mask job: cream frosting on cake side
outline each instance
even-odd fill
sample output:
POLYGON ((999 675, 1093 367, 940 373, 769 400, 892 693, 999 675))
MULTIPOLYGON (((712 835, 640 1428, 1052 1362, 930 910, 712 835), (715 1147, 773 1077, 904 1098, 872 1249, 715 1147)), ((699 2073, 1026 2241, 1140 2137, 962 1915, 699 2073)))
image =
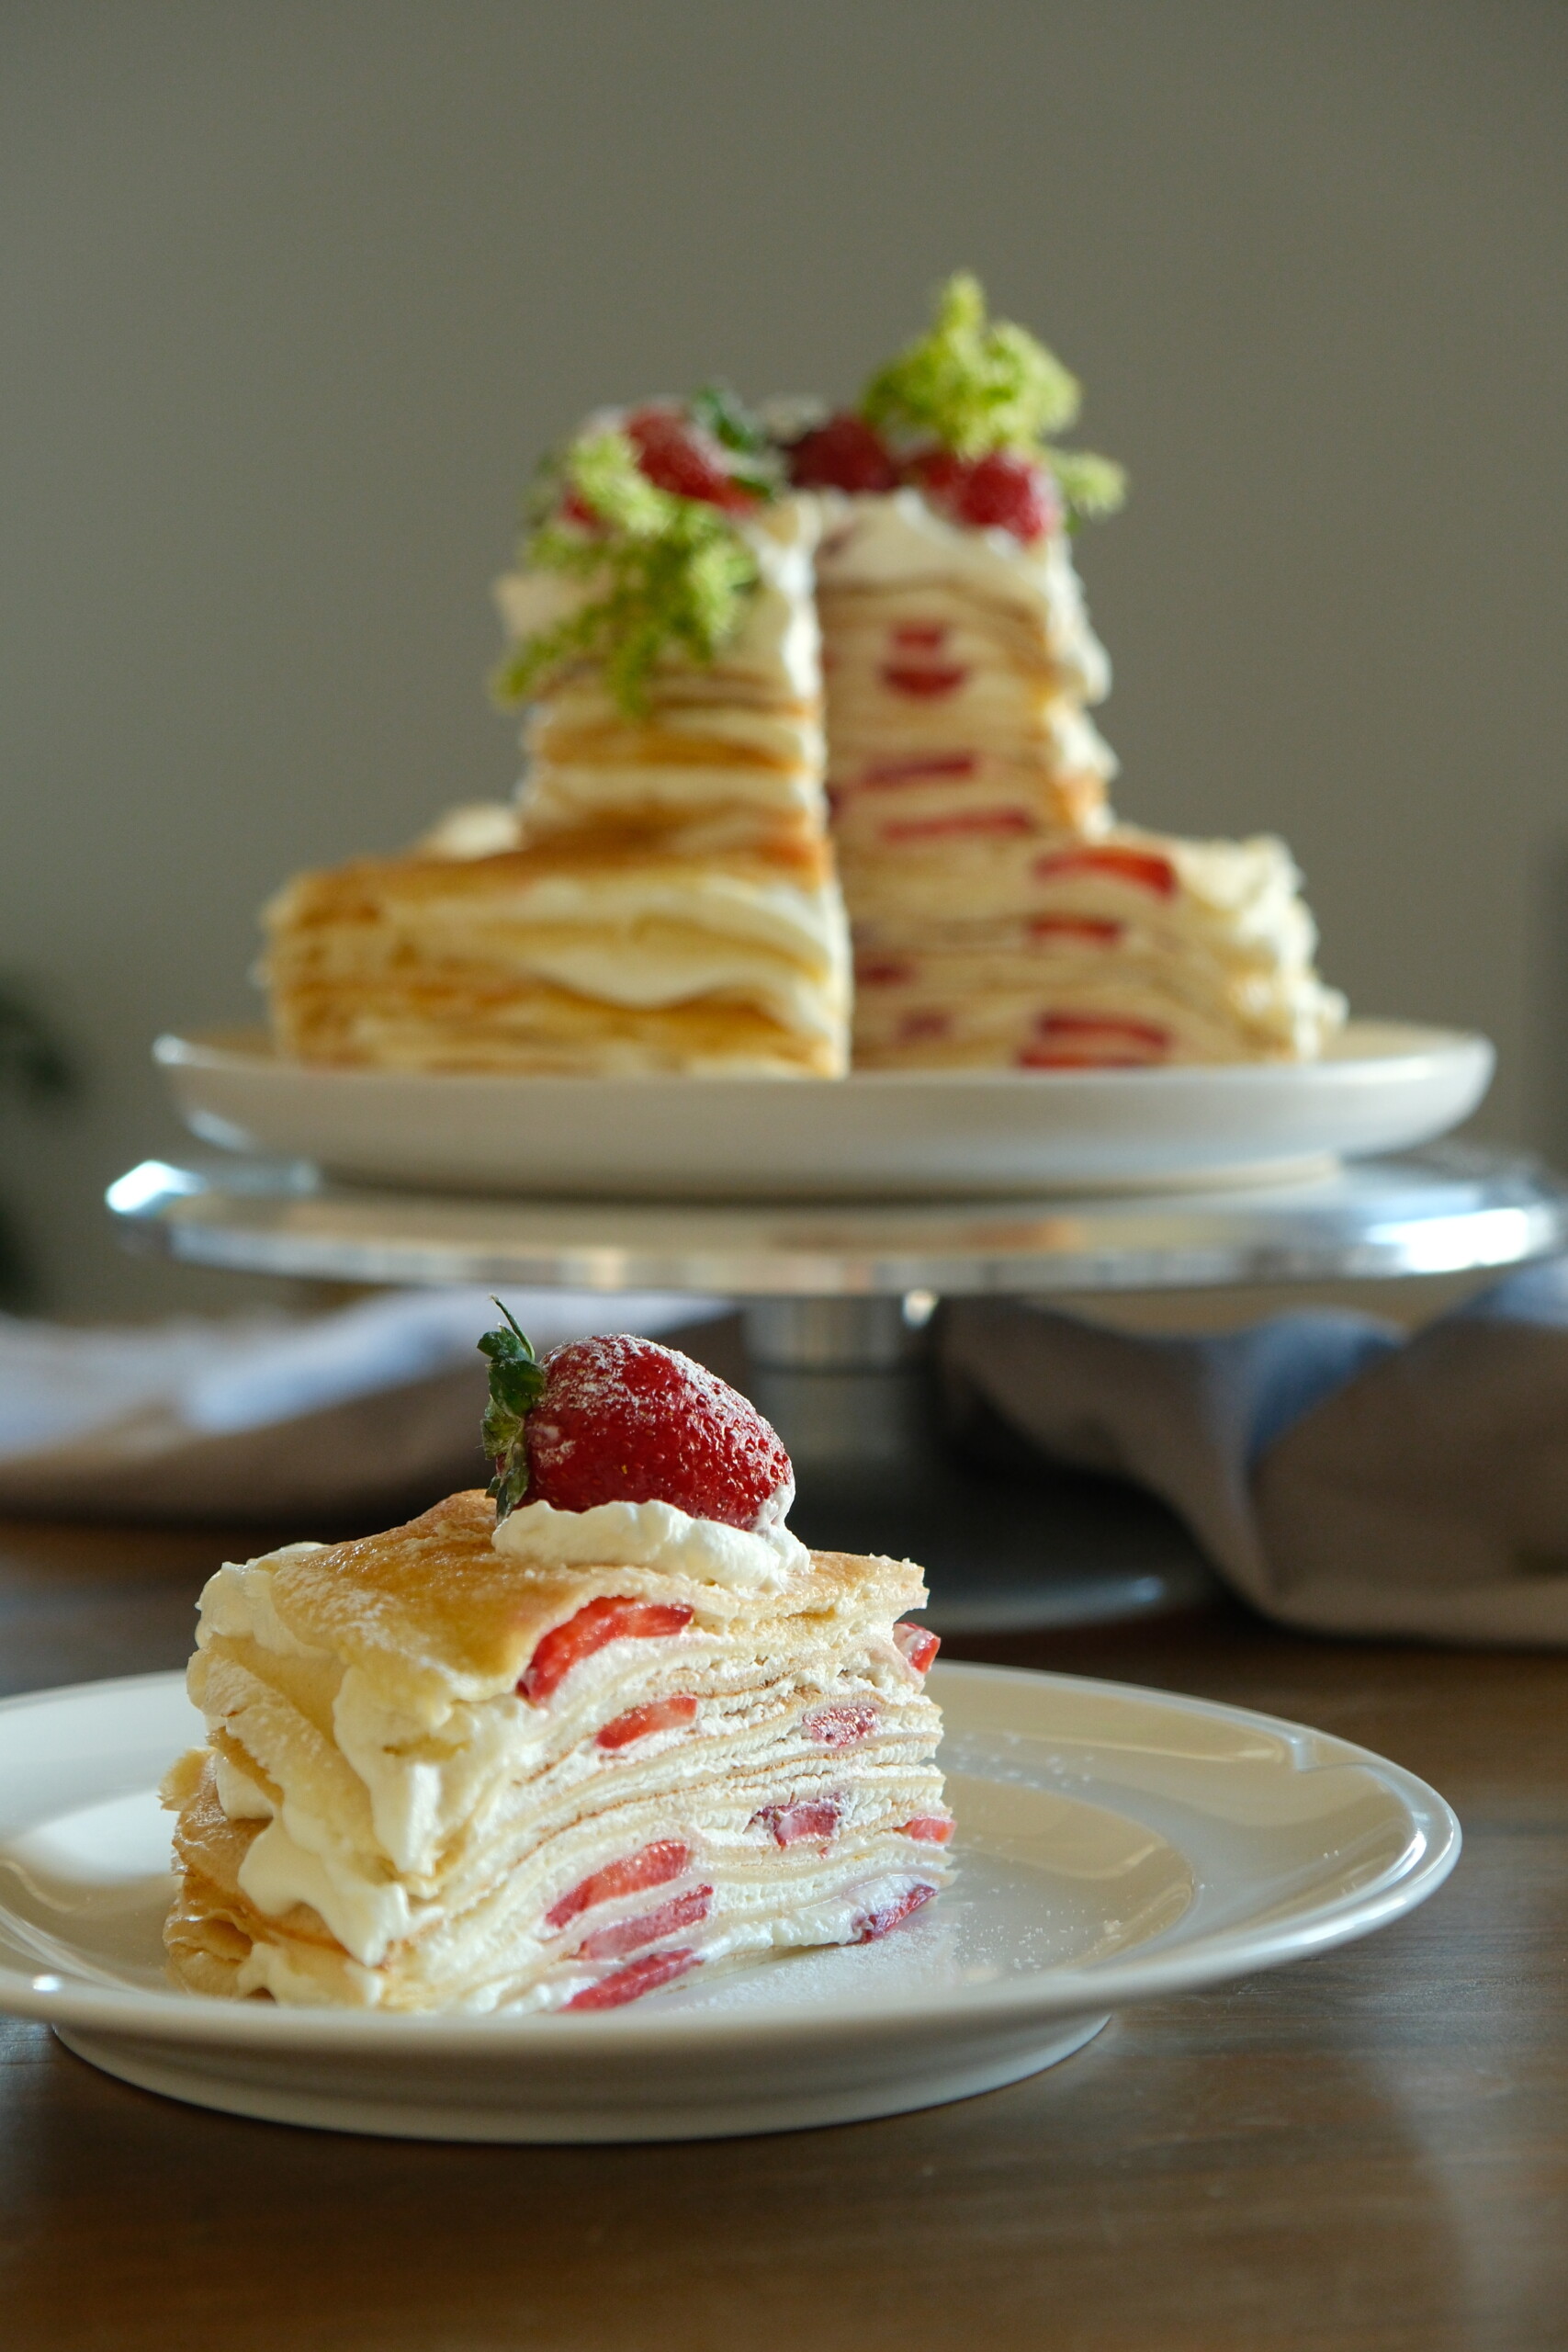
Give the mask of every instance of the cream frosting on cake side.
POLYGON ((880 611, 888 610, 886 599, 929 594, 950 601, 955 616, 968 616, 984 650, 991 639, 1039 648, 1064 689, 1084 704, 1104 700, 1111 683, 1110 658, 1092 628, 1068 540, 1058 531, 1027 544, 1002 528, 973 528, 939 513, 919 488, 907 486, 888 493, 854 497, 830 491, 818 493, 823 503, 822 538, 818 556, 818 587, 825 595, 875 594, 880 611))
MULTIPOLYGON (((824 633, 829 718, 829 786, 840 865, 860 960, 883 946, 917 952, 932 919, 948 925, 987 919, 998 882, 1026 854, 1065 835, 1095 835, 1110 823, 1105 793, 1118 763, 1087 710, 1110 689, 1110 664, 1091 628, 1066 539, 1057 532, 1026 545, 1003 529, 973 529, 939 513, 918 488, 858 498, 826 492, 818 594, 824 633)), ((950 1004, 928 1001, 939 978, 964 989, 959 970, 927 965, 927 1000, 897 1007, 884 994, 856 1020, 855 1057, 862 1066, 942 1061, 953 1043, 950 1004), (940 1023, 943 1050, 925 1055, 940 1023), (896 1012, 892 1041, 880 1015, 896 1012)), ((976 1004, 964 993, 964 1054, 976 1051, 976 1004)))

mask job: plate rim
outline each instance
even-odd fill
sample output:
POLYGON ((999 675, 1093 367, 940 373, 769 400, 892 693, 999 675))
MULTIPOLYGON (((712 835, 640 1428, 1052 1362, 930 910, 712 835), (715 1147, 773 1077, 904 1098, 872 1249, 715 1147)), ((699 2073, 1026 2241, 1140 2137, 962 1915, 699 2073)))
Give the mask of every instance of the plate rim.
MULTIPOLYGON (((1124 1702, 1153 1704, 1244 1727, 1314 1740, 1330 1763, 1368 1769, 1401 1804, 1412 1833, 1399 1857, 1364 1888, 1259 1928, 1228 1928, 1168 1953, 1115 1955, 1089 1968, 1043 1970, 1006 1983, 952 1986, 942 1994, 879 1995, 874 2008, 850 1998, 828 2002, 781 2001, 758 2011, 631 2010, 583 2016, 382 2012, 252 2005, 175 1992, 63 1984, 46 1991, 0 1962, 0 2012, 85 2030, 118 2032, 161 2042, 223 2044, 277 2050, 409 2048, 411 2053, 469 2055, 481 2047, 510 2057, 578 2053, 608 2044, 659 2052, 693 2040, 738 2050, 806 2034, 821 2042, 952 2028, 955 2018, 998 2028, 1106 2010, 1202 1989, 1336 1948, 1404 1915, 1438 1890, 1459 1860, 1463 1833, 1455 1811, 1432 1786, 1391 1759, 1314 1726, 1224 1702, 1107 1679, 952 1659, 932 1671, 977 1682, 1093 1690, 1124 1702)), ((142 1691, 186 1697, 184 1670, 165 1669, 132 1676, 97 1679, 0 1699, 0 1717, 93 1694, 142 1691)))
POLYGON ((294 1062, 278 1054, 264 1030, 236 1024, 161 1031, 152 1043, 152 1057, 160 1069, 174 1073, 187 1070, 273 1082, 341 1084, 368 1092, 409 1084, 505 1089, 657 1089, 671 1092, 750 1091, 792 1102, 804 1091, 825 1098, 930 1091, 1044 1095, 1081 1088, 1114 1093, 1146 1085, 1169 1090, 1217 1083, 1241 1090, 1270 1083, 1290 1086, 1328 1071, 1348 1084, 1384 1082, 1391 1069, 1415 1078, 1419 1065, 1448 1057, 1495 1065, 1496 1046, 1483 1031, 1362 1014, 1347 1023, 1346 1035, 1360 1030, 1403 1034, 1411 1043, 1358 1054, 1331 1051, 1313 1060, 1156 1066, 1135 1069, 998 1069, 853 1070, 840 1078, 702 1075, 654 1071, 631 1077, 533 1072, 403 1070, 294 1062))

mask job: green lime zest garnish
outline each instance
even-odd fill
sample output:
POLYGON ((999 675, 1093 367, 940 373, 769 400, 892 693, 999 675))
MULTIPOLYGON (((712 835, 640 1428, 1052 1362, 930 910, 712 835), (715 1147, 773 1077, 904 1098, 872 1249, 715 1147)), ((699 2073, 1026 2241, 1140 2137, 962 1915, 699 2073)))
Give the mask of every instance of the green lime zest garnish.
POLYGON ((614 698, 632 715, 645 707, 649 673, 671 652, 705 665, 712 662, 739 628, 745 605, 761 578, 757 556, 729 515, 711 503, 662 491, 646 480, 626 435, 612 430, 579 438, 541 482, 536 497, 548 500, 553 517, 539 522, 524 547, 527 565, 594 582, 601 591, 555 626, 519 640, 496 674, 493 692, 505 706, 521 703, 578 661, 600 663, 614 698), (594 527, 558 519, 561 492, 573 494, 594 519, 594 527))
POLYGON ((933 327, 870 379, 859 409, 870 424, 896 442, 934 442, 967 460, 1003 451, 1047 466, 1069 511, 1081 515, 1110 514, 1124 502, 1127 480, 1122 468, 1100 457, 1048 447, 1046 437, 1071 425, 1080 407, 1081 387, 1052 352, 1026 330, 1011 322, 988 320, 983 288, 973 274, 958 272, 936 293, 933 327))
POLYGON ((1119 463, 1087 451, 1045 447, 1040 455, 1055 478, 1063 503, 1071 518, 1100 519, 1119 512, 1125 503, 1128 487, 1127 472, 1119 463))
POLYGON ((486 1332, 476 1344, 490 1361, 489 1397, 482 1423, 482 1442, 486 1454, 495 1461, 496 1472, 487 1490, 496 1502, 496 1524, 502 1523, 526 1495, 528 1468, 524 1435, 526 1416, 543 1395, 546 1373, 530 1342, 502 1301, 493 1299, 504 1319, 504 1326, 486 1332))
POLYGON ((1073 424, 1082 398, 1077 382, 1047 348, 1025 330, 1007 321, 987 322, 984 291, 974 276, 959 272, 937 292, 933 327, 872 378, 862 401, 862 413, 877 429, 901 435, 928 435, 964 458, 1000 450, 1032 456, 1043 436, 1073 424))

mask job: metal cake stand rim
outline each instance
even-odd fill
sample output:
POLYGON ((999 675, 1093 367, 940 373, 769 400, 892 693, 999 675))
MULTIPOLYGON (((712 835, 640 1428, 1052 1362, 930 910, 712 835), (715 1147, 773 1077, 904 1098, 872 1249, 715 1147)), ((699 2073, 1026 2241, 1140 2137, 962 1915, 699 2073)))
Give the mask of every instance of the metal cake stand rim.
POLYGON ((395 1284, 505 1283, 605 1292, 662 1290, 720 1297, 888 1297, 920 1290, 955 1296, 1105 1293, 1390 1280, 1513 1268, 1568 1250, 1568 1185, 1529 1154, 1451 1142, 1402 1156, 1354 1162, 1303 1182, 1224 1190, 1008 1199, 824 1203, 558 1201, 377 1189, 325 1181, 309 1165, 220 1156, 141 1162, 108 1187, 107 1204, 126 1242, 188 1263, 261 1275, 395 1284))

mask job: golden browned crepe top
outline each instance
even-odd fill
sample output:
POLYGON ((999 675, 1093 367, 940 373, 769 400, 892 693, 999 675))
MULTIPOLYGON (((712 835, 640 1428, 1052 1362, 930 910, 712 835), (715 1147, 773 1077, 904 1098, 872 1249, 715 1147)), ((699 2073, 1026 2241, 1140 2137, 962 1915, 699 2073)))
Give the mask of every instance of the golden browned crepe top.
POLYGON ((535 1566, 502 1555, 492 1546, 493 1504, 478 1489, 454 1495, 400 1528, 327 1547, 291 1547, 257 1565, 270 1575, 270 1605, 286 1635, 366 1674, 387 1700, 424 1719, 442 1716, 455 1701, 480 1699, 514 1685, 542 1636, 595 1599, 616 1596, 685 1603, 697 1629, 841 1614, 868 1620, 919 1604, 923 1595, 919 1571, 908 1562, 828 1553, 813 1554, 783 1590, 761 1595, 647 1566, 535 1566))
MULTIPOLYGON (((360 912, 373 920, 389 902, 491 900, 510 888, 522 895, 553 881, 608 885, 620 876, 637 881, 703 879, 713 870, 712 857, 683 859, 663 849, 657 833, 636 826, 601 826, 548 837, 514 851, 461 861, 419 854, 355 859, 338 867, 307 872, 296 876, 274 900, 266 914, 271 927, 316 922, 344 922, 360 912)), ((731 850, 722 860, 724 869, 763 888, 784 882, 803 889, 818 888, 832 876, 831 851, 825 841, 787 820, 760 842, 731 850)))

